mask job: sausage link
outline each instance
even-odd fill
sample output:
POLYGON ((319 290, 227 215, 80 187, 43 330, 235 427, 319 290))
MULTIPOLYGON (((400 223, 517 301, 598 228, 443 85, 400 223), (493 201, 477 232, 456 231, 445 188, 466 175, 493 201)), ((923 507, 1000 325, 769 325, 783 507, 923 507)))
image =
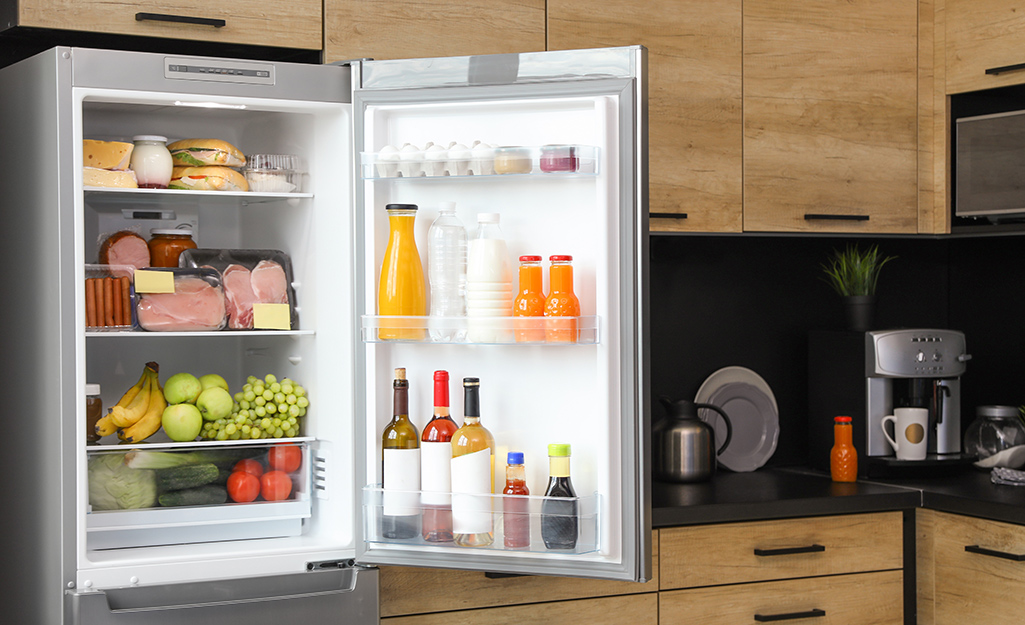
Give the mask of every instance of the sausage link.
POLYGON ((126 276, 121 276, 119 280, 121 285, 122 309, 122 325, 127 326, 131 325, 131 319, 130 286, 130 279, 126 276))
POLYGON ((86 279, 85 284, 86 327, 96 327, 96 313, 95 290, 95 279, 86 279))

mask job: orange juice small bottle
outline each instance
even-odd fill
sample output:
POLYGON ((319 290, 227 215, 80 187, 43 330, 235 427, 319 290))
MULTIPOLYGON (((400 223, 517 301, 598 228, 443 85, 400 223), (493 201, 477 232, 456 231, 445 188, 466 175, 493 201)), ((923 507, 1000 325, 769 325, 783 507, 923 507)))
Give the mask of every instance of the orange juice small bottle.
MULTIPOLYGON (((426 316, 426 288, 421 259, 414 238, 414 222, 418 207, 414 204, 388 204, 386 208, 389 220, 390 232, 381 270, 378 297, 378 313, 382 316, 426 316)), ((425 338, 424 326, 415 321, 381 319, 378 337, 382 339, 395 340, 421 340, 425 338)))
POLYGON ((546 299, 544 315, 549 318, 546 322, 546 341, 551 342, 577 342, 579 336, 578 323, 577 319, 580 315, 580 303, 573 290, 573 277, 572 256, 566 255, 554 255, 550 257, 549 293, 546 299))
POLYGON ((545 342, 545 329, 542 323, 545 312, 546 298, 542 291, 543 274, 541 264, 542 256, 525 255, 519 257, 519 290, 513 305, 513 316, 523 318, 515 320, 515 338, 517 342, 545 342))

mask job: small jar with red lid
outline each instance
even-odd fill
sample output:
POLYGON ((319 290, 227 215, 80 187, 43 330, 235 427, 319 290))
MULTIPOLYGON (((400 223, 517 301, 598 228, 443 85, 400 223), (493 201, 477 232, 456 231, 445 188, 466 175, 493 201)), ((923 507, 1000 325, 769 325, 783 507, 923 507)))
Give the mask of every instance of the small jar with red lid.
POLYGON ((152 229, 148 245, 150 252, 150 263, 152 267, 178 267, 181 253, 189 249, 197 249, 197 244, 193 241, 191 228, 177 228, 175 229, 152 229))

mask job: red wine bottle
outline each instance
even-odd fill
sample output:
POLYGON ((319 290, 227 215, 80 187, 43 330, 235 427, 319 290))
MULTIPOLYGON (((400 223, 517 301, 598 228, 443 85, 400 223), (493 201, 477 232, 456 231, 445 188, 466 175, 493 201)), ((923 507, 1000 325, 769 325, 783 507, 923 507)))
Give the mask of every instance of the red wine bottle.
POLYGON ((426 542, 449 542, 453 541, 451 502, 451 465, 452 451, 451 440, 458 427, 450 415, 449 388, 449 375, 446 370, 434 371, 434 412, 432 418, 424 428, 421 437, 421 483, 423 510, 422 527, 422 537, 426 542))

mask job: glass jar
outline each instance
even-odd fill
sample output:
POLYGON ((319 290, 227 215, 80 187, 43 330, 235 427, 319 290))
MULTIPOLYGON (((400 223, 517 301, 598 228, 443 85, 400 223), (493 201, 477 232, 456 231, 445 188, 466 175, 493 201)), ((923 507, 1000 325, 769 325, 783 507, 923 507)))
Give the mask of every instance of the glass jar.
POLYGON ((100 438, 95 429, 96 424, 102 416, 102 402, 100 396, 100 385, 96 384, 86 384, 85 389, 86 399, 85 403, 86 425, 86 439, 88 443, 96 443, 100 438))
POLYGON ((971 455, 978 455, 979 460, 974 463, 979 468, 1004 467, 1017 469, 1025 464, 1025 426, 1016 407, 1010 406, 990 406, 978 406, 976 413, 976 418, 967 428, 964 438, 964 453, 971 455))
POLYGON ((530 173, 533 168, 533 163, 530 150, 526 148, 513 146, 504 146, 495 148, 494 153, 494 171, 498 174, 521 174, 530 173))
POLYGON ((192 238, 192 230, 188 228, 179 228, 175 229, 151 229, 151 238, 148 242, 150 254, 150 263, 152 267, 179 267, 179 257, 182 252, 188 249, 196 249, 197 245, 192 238))
POLYGON ((167 137, 152 135, 139 135, 133 137, 134 147, 130 160, 130 166, 136 176, 139 188, 145 188, 166 189, 172 176, 173 162, 171 155, 166 146, 167 137))

